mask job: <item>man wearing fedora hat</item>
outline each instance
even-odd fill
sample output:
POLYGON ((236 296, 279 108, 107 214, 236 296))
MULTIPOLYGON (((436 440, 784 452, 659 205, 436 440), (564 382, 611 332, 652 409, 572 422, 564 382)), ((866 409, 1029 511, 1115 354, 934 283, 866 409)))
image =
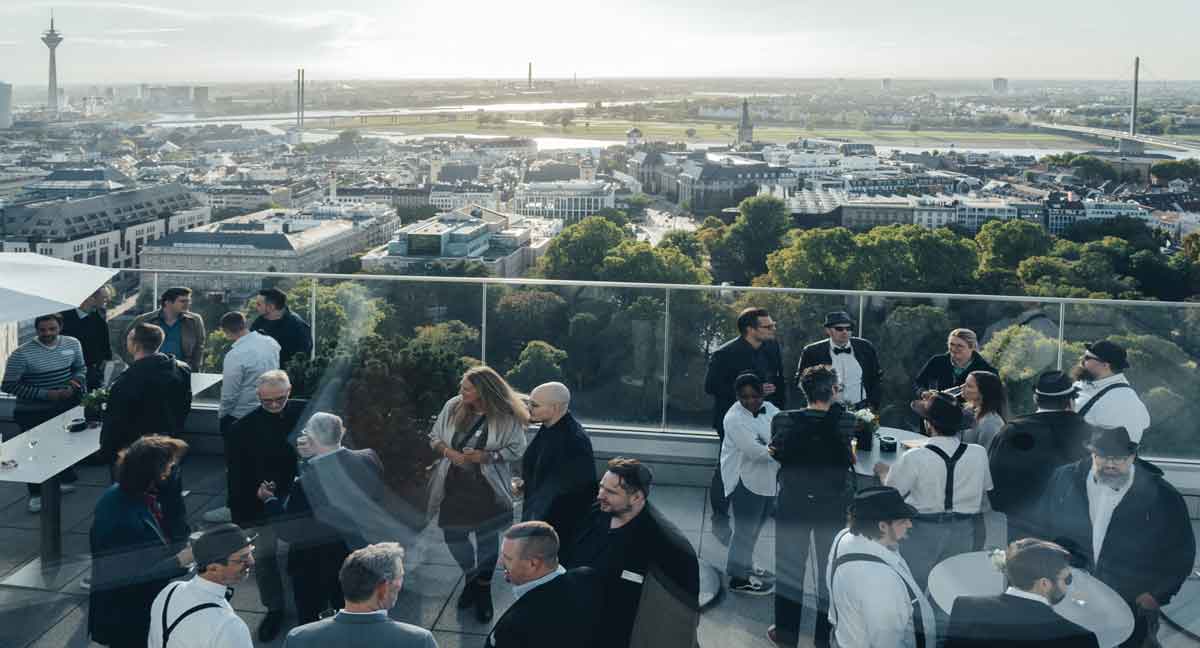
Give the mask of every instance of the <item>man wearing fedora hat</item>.
POLYGON ((852 336, 856 325, 844 310, 827 313, 823 326, 829 338, 805 345, 801 355, 796 376, 798 380, 806 369, 813 366, 824 365, 832 367, 841 379, 843 387, 837 399, 849 408, 858 409, 869 406, 878 412, 881 400, 881 380, 883 373, 875 347, 866 339, 852 336))
POLYGON ((253 645, 248 627, 229 604, 233 586, 245 580, 254 566, 253 545, 256 536, 231 523, 224 523, 211 528, 195 536, 190 543, 198 574, 190 580, 168 584, 153 601, 150 614, 151 622, 147 644, 149 648, 249 648, 253 645))
POLYGON ((1056 469, 1043 498, 1039 518, 1047 538, 1070 550, 1074 561, 1121 595, 1134 612, 1135 626, 1132 636, 1121 646, 1141 647, 1145 639, 1156 635, 1159 607, 1168 604, 1191 573, 1195 554, 1195 542, 1186 504, 1178 491, 1164 477, 1160 468, 1137 457, 1137 446, 1125 428, 1099 428, 1094 432, 1088 445, 1092 456, 1056 469))
POLYGON ((1083 444, 1090 438, 1091 429, 1074 409, 1074 401, 1078 391, 1071 378, 1061 371, 1047 371, 1040 375, 1034 389, 1036 412, 1010 421, 1003 427, 990 448, 989 457, 994 486, 989 496, 993 508, 1007 515, 1008 542, 1027 537, 1042 537, 1034 525, 1037 507, 1053 472, 1060 466, 1080 460, 1088 454, 1083 444))
POLYGON ((906 502, 896 489, 884 486, 864 488, 855 495, 848 514, 849 526, 835 537, 828 559, 826 578, 831 598, 829 616, 836 645, 843 647, 898 648, 931 648, 936 634, 936 623, 932 607, 898 549, 912 526, 911 519, 919 513, 906 502))
POLYGON ((923 589, 934 566, 946 558, 972 551, 976 543, 975 523, 983 509, 985 493, 993 488, 987 453, 981 445, 965 443, 957 437, 965 414, 952 397, 939 393, 912 403, 911 408, 921 419, 930 438, 925 445, 902 454, 893 466, 880 462, 874 468, 884 485, 895 487, 918 512, 914 519, 909 541, 903 548, 904 556, 916 580, 923 589))
POLYGON ((1145 430, 1150 426, 1150 417, 1147 409, 1124 374, 1129 365, 1125 348, 1111 341, 1105 339, 1085 345, 1086 350, 1073 372, 1079 392, 1075 402, 1075 409, 1089 424, 1110 427, 1125 427, 1133 443, 1140 443, 1145 430))

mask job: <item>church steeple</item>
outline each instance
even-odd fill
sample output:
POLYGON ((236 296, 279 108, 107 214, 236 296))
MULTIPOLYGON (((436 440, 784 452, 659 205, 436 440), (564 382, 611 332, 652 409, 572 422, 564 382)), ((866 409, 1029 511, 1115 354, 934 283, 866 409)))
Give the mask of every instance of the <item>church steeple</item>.
POLYGON ((750 118, 748 103, 748 99, 743 99, 742 111, 737 131, 736 145, 750 144, 753 140, 753 127, 750 118))

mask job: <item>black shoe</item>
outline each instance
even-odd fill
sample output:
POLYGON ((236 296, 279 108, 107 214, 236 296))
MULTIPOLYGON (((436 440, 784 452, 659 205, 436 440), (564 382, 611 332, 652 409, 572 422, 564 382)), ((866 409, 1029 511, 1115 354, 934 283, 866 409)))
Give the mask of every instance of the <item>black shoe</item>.
POLYGON ((464 610, 473 606, 477 598, 477 590, 475 581, 468 578, 464 580, 464 585, 456 604, 457 609, 464 610))
POLYGON ((494 615, 494 610, 490 590, 491 583, 479 581, 476 585, 477 591, 475 603, 476 607, 476 616, 479 622, 485 624, 490 623, 494 615))
POLYGON ((269 642, 277 637, 282 627, 284 613, 280 610, 269 610, 260 623, 258 627, 258 637, 259 641, 264 643, 269 642))

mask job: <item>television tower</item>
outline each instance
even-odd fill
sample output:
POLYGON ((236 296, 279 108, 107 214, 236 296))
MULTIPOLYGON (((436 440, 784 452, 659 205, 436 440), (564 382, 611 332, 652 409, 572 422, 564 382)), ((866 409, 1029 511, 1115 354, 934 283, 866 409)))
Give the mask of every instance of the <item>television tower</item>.
POLYGON ((55 30, 53 12, 51 12, 50 29, 43 33, 41 40, 49 48, 49 75, 47 101, 47 109, 57 115, 59 110, 58 99, 58 91, 56 61, 56 49, 63 40, 62 35, 55 30))

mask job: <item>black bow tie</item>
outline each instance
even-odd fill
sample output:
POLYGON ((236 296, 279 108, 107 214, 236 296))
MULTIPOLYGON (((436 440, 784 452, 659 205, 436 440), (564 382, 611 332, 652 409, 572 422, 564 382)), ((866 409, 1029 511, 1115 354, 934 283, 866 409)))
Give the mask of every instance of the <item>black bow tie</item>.
POLYGON ((227 585, 224 597, 226 601, 231 601, 234 595, 234 588, 227 585))
POLYGON ((840 347, 834 346, 833 349, 833 355, 842 354, 852 354, 852 347, 848 346, 843 348, 844 347, 840 347))
POLYGON ((764 406, 759 409, 753 413, 753 415, 756 419, 759 415, 765 414, 766 410, 765 406, 764 406))

